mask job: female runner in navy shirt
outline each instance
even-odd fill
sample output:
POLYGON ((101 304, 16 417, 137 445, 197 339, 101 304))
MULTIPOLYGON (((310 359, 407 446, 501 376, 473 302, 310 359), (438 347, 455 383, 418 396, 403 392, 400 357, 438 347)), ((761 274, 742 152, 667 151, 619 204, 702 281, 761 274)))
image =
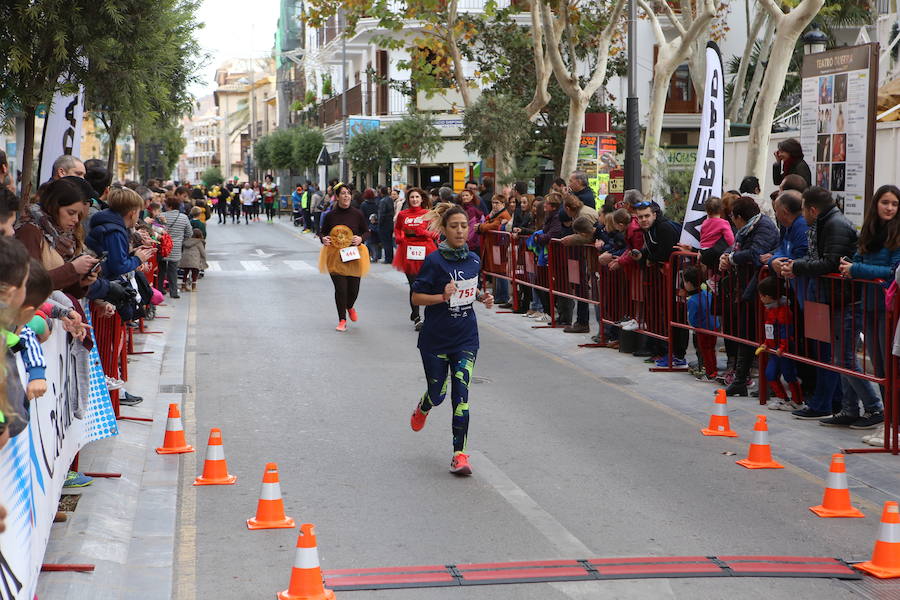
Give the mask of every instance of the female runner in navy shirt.
POLYGON ((471 475, 466 448, 469 418, 468 389, 473 372, 479 343, 476 318, 473 304, 477 300, 483 302, 489 309, 493 304, 493 295, 479 293, 477 287, 480 268, 480 261, 477 255, 468 250, 468 217, 464 209, 456 205, 444 203, 437 206, 428 217, 432 227, 441 232, 446 239, 438 245, 438 251, 427 255, 416 280, 412 286, 412 303, 425 307, 425 321, 419 335, 418 344, 427 381, 427 390, 419 402, 411 418, 411 427, 415 432, 423 429, 429 411, 443 401, 446 394, 446 381, 449 369, 451 382, 453 453, 450 472, 460 475, 471 475))

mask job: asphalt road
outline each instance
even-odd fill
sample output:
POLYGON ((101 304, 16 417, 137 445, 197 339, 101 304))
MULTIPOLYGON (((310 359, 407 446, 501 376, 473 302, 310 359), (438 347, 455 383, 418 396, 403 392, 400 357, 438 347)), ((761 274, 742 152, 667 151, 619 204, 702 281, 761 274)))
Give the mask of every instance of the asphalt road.
MULTIPOLYGON (((460 479, 448 473, 451 450, 449 402, 434 411, 423 432, 411 432, 408 415, 425 388, 402 275, 378 264, 363 282, 357 307, 361 318, 346 334, 333 331, 337 320, 330 279, 317 271, 318 243, 285 226, 263 223, 209 227, 209 269, 196 294, 193 333, 187 344, 196 361, 193 401, 196 420, 196 469, 201 469, 209 427, 221 427, 230 471, 239 477, 236 486, 182 487, 182 530, 194 532, 181 538, 181 554, 196 553, 195 572, 182 582, 181 597, 237 599, 268 598, 288 585, 297 530, 248 531, 244 521, 255 512, 265 462, 278 462, 287 515, 316 525, 323 569, 628 556, 734 555, 749 554, 860 557, 870 552, 879 514, 869 508, 866 519, 818 519, 805 508, 822 497, 821 482, 797 469, 748 471, 733 464, 749 440, 702 439, 694 422, 642 395, 641 384, 628 393, 545 351, 519 342, 493 325, 493 320, 519 318, 480 310, 481 346, 471 393, 470 449, 474 476, 460 479)), ((832 580, 715 578, 513 585, 339 593, 340 598, 365 600, 635 598, 864 598, 852 586, 832 580)), ((599 373, 616 376, 621 355, 600 350, 599 373)))

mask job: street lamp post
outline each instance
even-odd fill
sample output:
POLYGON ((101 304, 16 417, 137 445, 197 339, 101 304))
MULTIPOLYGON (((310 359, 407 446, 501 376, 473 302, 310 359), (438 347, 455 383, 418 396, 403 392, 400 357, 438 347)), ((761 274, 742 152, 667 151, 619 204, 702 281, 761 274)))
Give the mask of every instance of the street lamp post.
POLYGON ((635 0, 629 0, 628 35, 628 96, 626 102, 625 172, 624 185, 625 189, 640 189, 641 175, 640 146, 639 104, 637 96, 636 70, 637 66, 636 31, 636 11, 635 0))
POLYGON ((340 165, 341 171, 341 181, 347 184, 348 176, 348 165, 345 153, 348 137, 347 104, 347 92, 349 81, 347 74, 346 32, 345 27, 341 30, 342 40, 342 66, 341 70, 342 82, 341 110, 342 120, 342 139, 340 165))
POLYGON ((801 38, 803 45, 805 55, 813 54, 823 52, 827 46, 828 38, 826 34, 822 32, 818 23, 814 21, 810 25, 809 29, 801 38))

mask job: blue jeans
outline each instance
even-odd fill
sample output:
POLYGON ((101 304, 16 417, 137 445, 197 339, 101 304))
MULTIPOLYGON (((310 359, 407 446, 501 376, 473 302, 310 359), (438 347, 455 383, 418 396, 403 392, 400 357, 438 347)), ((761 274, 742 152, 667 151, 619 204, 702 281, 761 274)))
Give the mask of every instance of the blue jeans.
POLYGON ((501 304, 509 302, 509 281, 505 279, 495 278, 493 294, 494 296, 494 302, 497 304, 501 304))
MULTIPOLYGON (((859 332, 862 325, 862 310, 861 303, 855 303, 833 312, 832 317, 836 364, 846 369, 859 372, 860 368, 857 360, 856 353, 859 340, 859 332)), ((859 401, 862 401, 864 413, 879 412, 883 409, 874 385, 870 382, 859 378, 841 375, 843 389, 842 406, 842 412, 854 415, 859 415, 859 401)))
MULTIPOLYGON (((808 408, 821 413, 833 413, 835 400, 839 401, 843 398, 840 374, 828 369, 816 368, 816 383, 813 395, 807 402, 808 408)), ((831 344, 810 340, 816 360, 825 363, 829 363, 831 359, 831 344)))

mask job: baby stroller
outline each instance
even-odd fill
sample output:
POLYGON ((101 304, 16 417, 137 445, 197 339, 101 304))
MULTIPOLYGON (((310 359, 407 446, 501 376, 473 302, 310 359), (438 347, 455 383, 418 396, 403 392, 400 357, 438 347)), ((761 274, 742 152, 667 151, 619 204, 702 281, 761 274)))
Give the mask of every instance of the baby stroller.
POLYGON ((306 226, 303 212, 299 205, 294 205, 292 209, 292 221, 294 227, 299 227, 302 225, 306 226))

